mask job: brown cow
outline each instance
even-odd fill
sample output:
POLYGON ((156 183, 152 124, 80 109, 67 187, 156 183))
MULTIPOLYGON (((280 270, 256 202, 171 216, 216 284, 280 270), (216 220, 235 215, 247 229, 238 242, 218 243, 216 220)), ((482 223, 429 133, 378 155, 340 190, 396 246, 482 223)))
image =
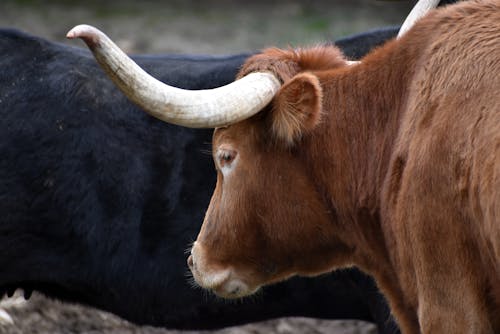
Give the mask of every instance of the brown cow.
MULTIPOLYGON (((210 110, 201 117, 217 127, 213 139, 213 154, 218 173, 218 181, 201 230, 188 261, 196 282, 224 297, 238 297, 254 293, 260 286, 282 280, 294 275, 315 275, 354 264, 375 277, 404 333, 500 333, 500 0, 470 1, 435 11, 421 20, 402 37, 369 54, 360 64, 349 66, 337 48, 327 47, 293 50, 270 49, 251 58, 241 71, 245 95, 258 100, 260 112, 246 110, 248 119, 244 120, 240 108, 251 109, 240 95, 230 96, 238 102, 217 104, 218 109, 239 109, 236 116, 214 116, 210 110), (261 95, 275 95, 268 107, 266 98, 261 95), (263 89, 254 82, 265 81, 263 89)), ((175 110, 175 116, 165 111, 165 104, 140 102, 146 88, 140 85, 142 77, 119 77, 129 63, 121 62, 108 71, 129 95, 161 119, 182 115, 174 121, 183 124, 188 112, 175 110)), ((97 37, 83 36, 94 51, 100 53, 104 46, 97 37)), ((218 102, 202 102, 205 109, 218 102)), ((184 122, 196 126, 200 119, 184 122)))

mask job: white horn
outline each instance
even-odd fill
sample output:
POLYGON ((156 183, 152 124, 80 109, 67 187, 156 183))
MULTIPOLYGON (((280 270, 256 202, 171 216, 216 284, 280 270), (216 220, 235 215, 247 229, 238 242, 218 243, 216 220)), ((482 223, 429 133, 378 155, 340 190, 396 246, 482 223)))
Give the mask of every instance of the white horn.
POLYGON ((93 53, 96 59, 113 81, 124 93, 131 100, 137 104, 148 113, 166 122, 184 126, 197 128, 204 127, 209 128, 225 126, 246 119, 257 113, 270 102, 281 86, 280 82, 273 74, 266 72, 252 73, 234 82, 222 87, 206 90, 184 90, 167 85, 154 78, 143 70, 121 50, 103 33, 94 27, 86 25, 79 25, 70 30, 66 37, 71 39, 76 38, 82 38, 93 53))
POLYGON ((431 10, 437 7, 439 3, 439 0, 419 0, 410 13, 404 22, 399 31, 397 37, 398 38, 402 37, 417 21, 431 10))

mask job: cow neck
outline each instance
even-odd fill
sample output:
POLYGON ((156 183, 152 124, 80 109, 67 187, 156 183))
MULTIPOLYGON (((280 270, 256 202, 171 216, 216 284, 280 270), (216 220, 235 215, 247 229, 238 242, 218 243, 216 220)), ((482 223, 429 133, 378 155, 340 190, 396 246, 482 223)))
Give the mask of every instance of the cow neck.
POLYGON ((321 125, 304 142, 304 162, 310 165, 308 170, 312 172, 314 181, 324 194, 328 206, 333 208, 338 218, 339 231, 346 234, 340 237, 355 250, 353 256, 353 263, 365 271, 373 275, 395 309, 405 313, 397 317, 404 323, 412 323, 416 321, 408 305, 395 305, 403 300, 400 286, 390 253, 393 236, 387 234, 383 227, 386 223, 380 213, 382 188, 387 175, 402 113, 405 107, 407 93, 415 65, 411 52, 413 47, 391 42, 364 59, 362 64, 347 68, 315 73, 319 77, 323 90, 323 103, 324 113, 321 125))

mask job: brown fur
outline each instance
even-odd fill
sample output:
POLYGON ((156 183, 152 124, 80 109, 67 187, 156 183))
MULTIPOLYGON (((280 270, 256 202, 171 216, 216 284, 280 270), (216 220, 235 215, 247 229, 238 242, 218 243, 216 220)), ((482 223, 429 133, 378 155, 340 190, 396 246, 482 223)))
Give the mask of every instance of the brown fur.
POLYGON ((342 52, 337 48, 333 47, 316 46, 311 48, 304 48, 283 50, 276 48, 270 48, 266 49, 260 54, 252 56, 243 66, 238 76, 238 79, 252 72, 267 71, 274 73, 284 84, 300 72, 318 70, 316 71, 325 70, 345 65, 346 61, 343 56, 342 52))
POLYGON ((271 131, 281 143, 292 145, 305 134, 316 127, 321 119, 322 97, 322 91, 319 81, 314 75, 307 73, 301 73, 292 78, 289 82, 285 83, 281 90, 274 99, 273 107, 271 111, 270 118, 271 131))
POLYGON ((216 188, 197 242, 207 250, 207 262, 217 266, 229 266, 239 272, 249 286, 258 286, 284 279, 294 274, 312 275, 355 264, 375 277, 404 333, 500 333, 500 0, 470 1, 436 11, 422 20, 401 39, 389 43, 367 56, 359 66, 347 66, 339 51, 331 46, 292 51, 271 49, 250 59, 240 75, 255 71, 272 71, 283 81, 284 85, 269 109, 250 119, 216 131, 213 140, 214 152, 221 147, 234 150, 238 163, 229 175, 219 174, 216 188), (271 140, 272 136, 283 139, 282 145, 271 140))

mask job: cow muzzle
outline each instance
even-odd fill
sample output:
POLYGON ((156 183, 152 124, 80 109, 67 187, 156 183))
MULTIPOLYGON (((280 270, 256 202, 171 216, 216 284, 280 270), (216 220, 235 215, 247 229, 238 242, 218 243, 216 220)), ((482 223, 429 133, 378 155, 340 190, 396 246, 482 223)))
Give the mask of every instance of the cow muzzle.
POLYGON ((210 290, 218 296, 224 298, 230 299, 239 298, 253 294, 258 290, 258 287, 252 287, 246 280, 241 277, 231 268, 224 268, 224 267, 208 263, 204 248, 196 241, 192 247, 191 254, 187 259, 187 263, 195 281, 199 286, 205 289, 210 290))

